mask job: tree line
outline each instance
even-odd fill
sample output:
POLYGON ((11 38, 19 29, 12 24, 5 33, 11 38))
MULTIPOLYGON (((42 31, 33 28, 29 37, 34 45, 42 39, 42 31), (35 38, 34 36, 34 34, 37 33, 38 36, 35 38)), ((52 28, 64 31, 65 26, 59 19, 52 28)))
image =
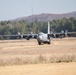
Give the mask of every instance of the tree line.
MULTIPOLYGON (((1 21, 0 24, 0 35, 9 35, 21 33, 22 34, 30 34, 31 32, 35 33, 42 32, 47 33, 47 24, 48 26, 47 22, 40 21, 36 20, 32 22, 28 22, 24 20, 18 21, 12 21, 8 20, 10 21, 1 21)), ((61 32, 61 30, 65 30, 64 31, 66 30, 71 31, 71 32, 76 31, 76 19, 73 17, 72 17, 68 19, 64 17, 65 18, 61 19, 50 21, 51 29, 51 31, 56 32, 61 32)), ((2 38, 1 36, 0 39, 2 38)))

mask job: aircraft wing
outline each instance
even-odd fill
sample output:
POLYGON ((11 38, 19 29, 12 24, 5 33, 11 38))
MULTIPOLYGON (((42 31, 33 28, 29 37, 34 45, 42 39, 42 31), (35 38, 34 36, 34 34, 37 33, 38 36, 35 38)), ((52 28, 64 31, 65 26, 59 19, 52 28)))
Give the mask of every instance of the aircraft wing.
POLYGON ((76 32, 67 32, 67 34, 66 35, 70 37, 76 37, 76 32))
POLYGON ((27 39, 28 40, 32 38, 37 38, 37 34, 13 34, 11 35, 0 35, 1 36, 4 38, 2 39, 27 39))
POLYGON ((23 38, 28 39, 26 40, 32 39, 36 39, 38 34, 23 34, 23 38))
POLYGON ((0 35, 1 36, 4 38, 2 39, 17 39, 21 38, 21 35, 19 34, 11 34, 13 35, 0 35))
POLYGON ((63 38, 68 36, 69 37, 76 37, 76 32, 65 32, 61 33, 56 33, 52 34, 54 37, 59 38, 63 38))

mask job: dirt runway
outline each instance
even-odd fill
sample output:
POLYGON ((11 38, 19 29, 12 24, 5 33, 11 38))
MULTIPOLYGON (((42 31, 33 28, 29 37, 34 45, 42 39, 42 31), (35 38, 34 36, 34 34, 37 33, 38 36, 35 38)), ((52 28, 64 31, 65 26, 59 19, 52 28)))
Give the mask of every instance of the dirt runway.
POLYGON ((72 63, 74 62, 70 63, 58 63, 44 64, 37 64, 23 65, 9 66, 2 67, 1 65, 0 70, 0 75, 76 75, 76 63, 72 63))
POLYGON ((51 43, 50 45, 44 44, 46 45, 38 45, 37 41, 35 40, 30 40, 28 41, 24 39, 22 40, 0 40, 0 75, 76 75, 76 38, 65 38, 63 39, 52 39, 51 43))

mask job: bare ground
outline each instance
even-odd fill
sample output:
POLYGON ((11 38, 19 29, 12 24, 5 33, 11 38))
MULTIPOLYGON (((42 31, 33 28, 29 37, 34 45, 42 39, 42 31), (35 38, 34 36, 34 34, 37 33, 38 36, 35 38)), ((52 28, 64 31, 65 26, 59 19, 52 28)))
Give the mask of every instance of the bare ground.
POLYGON ((51 45, 46 45, 48 44, 42 45, 38 45, 36 40, 29 40, 31 41, 23 40, 1 40, 0 43, 0 75, 76 75, 76 38, 66 38, 62 39, 52 39, 51 45), (66 62, 70 62, 71 63, 66 63, 66 62))
POLYGON ((43 64, 36 64, 22 65, 8 66, 1 66, 0 69, 0 75, 76 75, 76 63, 72 62, 73 63, 57 63, 43 64))
POLYGON ((62 39, 52 39, 52 41, 50 45, 44 44, 46 45, 38 45, 37 41, 36 40, 32 40, 28 41, 23 39, 24 40, 1 40, 0 43, 0 65, 7 65, 20 64, 35 63, 43 63, 58 62, 71 62, 76 61, 76 38, 66 38, 62 39))

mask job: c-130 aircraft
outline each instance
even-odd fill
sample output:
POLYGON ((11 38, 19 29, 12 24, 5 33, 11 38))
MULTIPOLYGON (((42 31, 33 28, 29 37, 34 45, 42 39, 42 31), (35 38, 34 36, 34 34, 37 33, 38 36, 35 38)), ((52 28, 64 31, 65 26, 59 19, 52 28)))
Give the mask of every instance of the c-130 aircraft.
POLYGON ((14 38, 18 39, 16 38, 23 38, 21 39, 25 38, 27 40, 33 39, 37 39, 39 45, 44 44, 42 43, 46 43, 50 44, 51 40, 50 42, 51 38, 50 31, 50 23, 48 21, 48 32, 46 34, 42 32, 41 32, 37 34, 22 34, 18 33, 20 34, 8 35, 2 35, 2 36, 5 40, 8 36, 9 38, 9 39, 14 38))
POLYGON ((23 34, 9 35, 1 35, 5 38, 6 37, 14 37, 25 38, 27 40, 33 39, 37 39, 39 45, 47 43, 47 44, 51 44, 51 40, 53 36, 54 38, 57 37, 61 37, 62 38, 68 36, 66 35, 76 34, 76 32, 66 32, 68 31, 65 32, 63 31, 59 33, 56 33, 50 32, 50 24, 48 20, 48 28, 47 33, 39 32, 41 33, 35 34, 23 34))

